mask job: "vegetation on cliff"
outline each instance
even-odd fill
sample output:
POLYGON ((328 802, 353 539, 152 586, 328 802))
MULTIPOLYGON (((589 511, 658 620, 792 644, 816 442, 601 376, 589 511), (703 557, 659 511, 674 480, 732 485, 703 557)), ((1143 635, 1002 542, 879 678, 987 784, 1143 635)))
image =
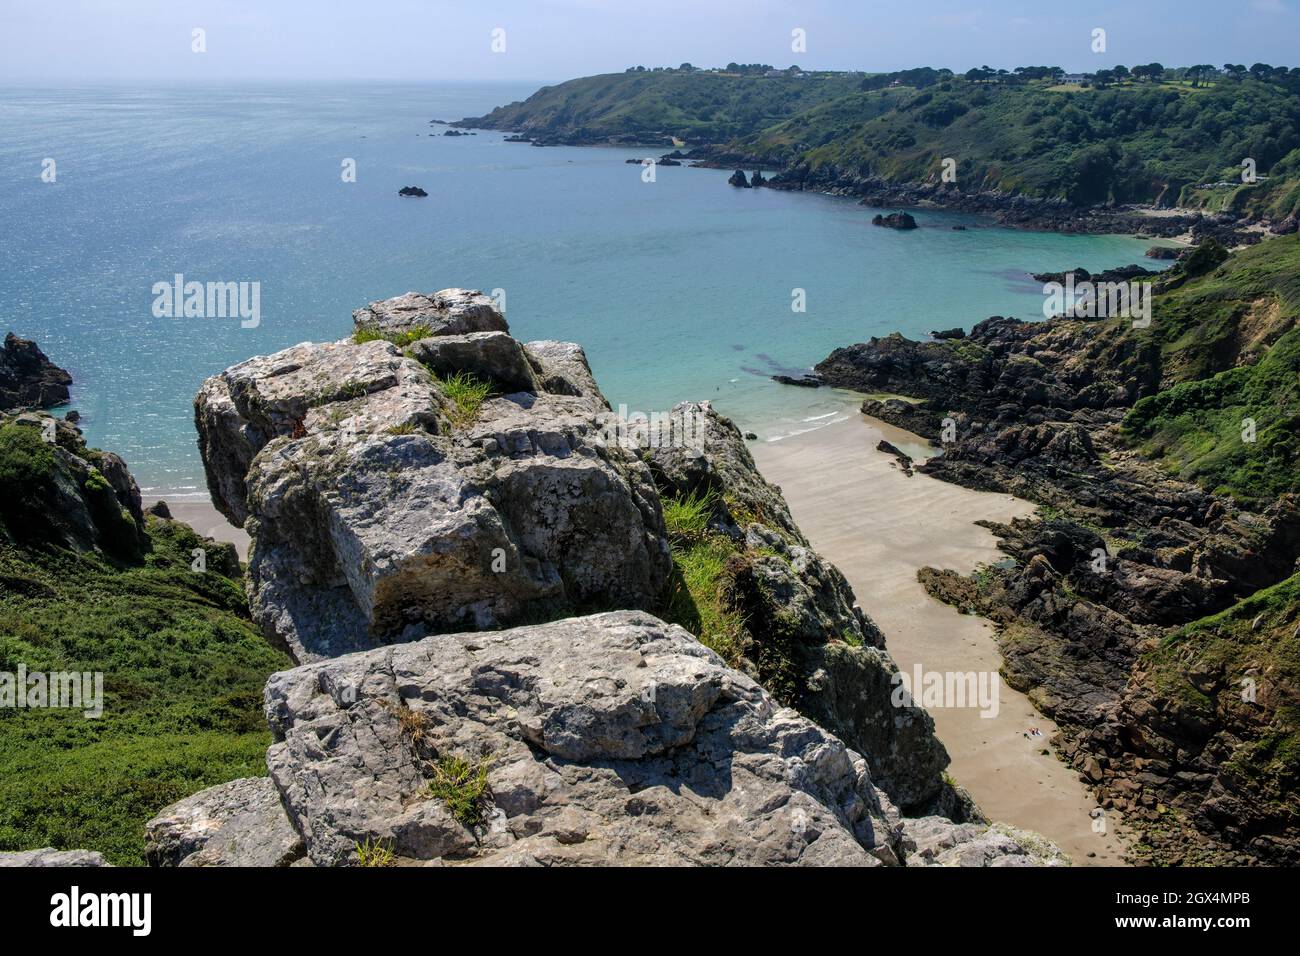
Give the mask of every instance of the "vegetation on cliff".
POLYGON ((1300 277, 1300 236, 1287 236, 1240 251, 1213 270, 1159 296, 1154 303, 1151 336, 1160 343, 1165 390, 1138 401, 1124 422, 1125 433, 1148 455, 1175 474, 1250 504, 1264 504, 1282 493, 1300 491, 1300 277))
POLYGON ((927 68, 884 74, 670 70, 589 76, 542 89, 527 99, 463 121, 463 125, 517 130, 544 142, 683 141, 691 145, 710 144, 728 160, 789 168, 797 181, 876 177, 897 184, 938 181, 946 157, 955 161, 956 186, 963 191, 996 191, 1087 205, 1108 202, 1152 202, 1286 219, 1300 207, 1300 73, 1284 69, 1225 70, 1213 78, 1176 69, 1110 71, 1087 87, 1062 83, 1052 69, 1028 67, 1011 73, 974 70, 963 76, 927 68), (1253 159, 1259 179, 1244 184, 1242 162, 1253 159))
POLYGON ((143 864, 143 823, 163 806, 215 783, 265 773, 264 751, 270 739, 261 710, 261 689, 270 673, 290 663, 270 648, 249 622, 240 568, 232 550, 197 537, 186 525, 151 517, 142 531, 138 557, 123 559, 94 546, 77 548, 22 532, 12 518, 24 509, 11 506, 9 480, 21 481, 31 499, 38 501, 47 485, 73 481, 67 455, 39 438, 39 428, 9 424, 0 427, 0 483, 6 486, 5 528, 0 529, 0 671, 103 673, 103 715, 87 719, 81 709, 0 708, 0 851, 47 846, 98 850, 115 865, 143 864), (195 548, 207 549, 207 571, 191 571, 195 548))

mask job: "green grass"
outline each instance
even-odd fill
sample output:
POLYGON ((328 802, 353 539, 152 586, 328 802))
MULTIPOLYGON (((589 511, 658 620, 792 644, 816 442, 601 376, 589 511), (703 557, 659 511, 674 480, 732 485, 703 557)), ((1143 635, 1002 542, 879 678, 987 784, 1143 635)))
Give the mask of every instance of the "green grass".
POLYGON ((674 544, 672 549, 674 568, 663 613, 665 619, 686 629, 731 665, 735 666, 741 661, 745 629, 744 616, 734 609, 726 596, 730 580, 727 566, 729 560, 740 552, 722 535, 709 535, 688 544, 674 544))
POLYGON ((425 325, 417 325, 407 331, 398 333, 388 332, 369 326, 358 328, 354 333, 353 338, 354 344, 363 344, 367 342, 379 340, 387 341, 400 348, 404 348, 421 339, 432 336, 432 329, 425 325))
POLYGON ((715 492, 709 491, 702 494, 694 492, 666 500, 662 503, 665 523, 670 539, 680 543, 687 543, 700 540, 707 531, 717 499, 715 492))
POLYGON ((490 758, 472 762, 457 756, 446 756, 437 760, 431 768, 432 778, 429 785, 429 794, 433 797, 444 801, 454 818, 467 827, 472 827, 482 824, 490 807, 490 791, 488 779, 488 771, 491 762, 490 758))
POLYGON ((0 547, 0 671, 14 672, 21 661, 31 671, 103 671, 104 715, 88 720, 79 711, 0 709, 0 851, 47 847, 96 849, 117 865, 143 865, 143 823, 162 807, 206 787, 239 777, 265 775, 265 751, 271 740, 261 709, 261 690, 269 673, 291 665, 287 657, 269 647, 249 621, 241 581, 219 573, 210 557, 207 573, 190 572, 191 550, 203 542, 184 525, 150 521, 149 551, 141 564, 116 563, 103 555, 0 547))
POLYGON ((356 845, 356 852, 359 867, 380 868, 392 867, 396 865, 396 858, 393 850, 380 841, 367 840, 356 845))
POLYGON ((448 401, 448 415, 454 427, 465 427, 474 421, 481 406, 491 392, 491 385, 478 379, 467 373, 457 373, 444 378, 434 377, 434 382, 448 401))
POLYGON ((1137 402, 1123 423, 1125 437, 1171 472, 1251 505, 1264 505, 1281 494, 1300 490, 1300 293, 1300 235, 1272 239, 1238 253, 1212 271, 1156 298, 1150 334, 1159 342, 1166 380, 1173 379, 1172 386, 1137 402), (1243 441, 1243 420, 1255 421, 1255 441, 1243 441))

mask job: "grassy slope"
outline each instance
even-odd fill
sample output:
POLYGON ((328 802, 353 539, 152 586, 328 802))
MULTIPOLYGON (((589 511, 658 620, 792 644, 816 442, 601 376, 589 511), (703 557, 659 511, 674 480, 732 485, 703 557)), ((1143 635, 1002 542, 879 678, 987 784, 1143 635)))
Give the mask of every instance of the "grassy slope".
POLYGON ((1253 505, 1264 505, 1281 493, 1300 490, 1300 262, 1300 235, 1273 239, 1239 252, 1213 271, 1155 299, 1151 332, 1160 342, 1166 381, 1172 386, 1137 403, 1124 422, 1125 433, 1149 455, 1175 473, 1253 505), (1243 419, 1248 417, 1256 422, 1256 439, 1252 444, 1242 440, 1243 419))
POLYGON ((143 823, 165 805, 203 788, 241 776, 264 774, 269 735, 261 709, 261 689, 270 673, 291 663, 269 647, 250 623, 238 569, 210 558, 205 574, 190 571, 191 551, 203 543, 187 526, 150 519, 147 554, 142 562, 117 562, 102 554, 19 546, 0 535, 0 671, 14 673, 21 661, 29 671, 103 671, 105 710, 100 719, 86 719, 80 711, 0 708, 0 851, 44 847, 97 849, 118 865, 143 864, 143 823))
POLYGON ((912 183, 935 176, 944 156, 957 160, 959 185, 1086 202, 1163 200, 1212 209, 1228 208, 1283 218, 1300 207, 1300 91, 1282 84, 1245 79, 1198 88, 1172 83, 1129 83, 1102 90, 1069 90, 1038 81, 1015 85, 977 84, 956 77, 918 89, 907 85, 880 89, 882 76, 815 75, 804 78, 646 72, 585 77, 540 90, 524 102, 498 108, 474 124, 582 140, 621 135, 673 134, 690 142, 729 142, 729 148, 772 164, 797 164, 912 183), (1251 156, 1268 181, 1249 186, 1197 189, 1198 184, 1239 181, 1241 160, 1251 156))
POLYGON ((800 116, 741 142, 763 155, 783 147, 786 162, 806 162, 813 170, 829 164, 843 171, 908 182, 936 175, 943 156, 957 159, 959 185, 1086 202, 1154 200, 1169 184, 1168 198, 1175 198, 1186 185, 1239 177, 1242 157, 1254 157, 1262 173, 1300 143, 1300 97, 1277 85, 1252 81, 1222 84, 1209 90, 1176 89, 1158 84, 1133 84, 1102 90, 1059 92, 1037 82, 1021 86, 986 86, 955 79, 916 93, 892 110, 873 116, 879 107, 865 104, 892 91, 863 95, 863 122, 846 134, 824 138, 833 125, 800 116))
POLYGON ((487 115, 466 122, 476 126, 596 139, 617 135, 674 135, 692 144, 704 141, 723 141, 770 125, 813 106, 857 89, 861 77, 811 75, 805 78, 748 76, 703 73, 649 72, 609 74, 580 78, 540 90, 525 101, 498 108, 487 115))

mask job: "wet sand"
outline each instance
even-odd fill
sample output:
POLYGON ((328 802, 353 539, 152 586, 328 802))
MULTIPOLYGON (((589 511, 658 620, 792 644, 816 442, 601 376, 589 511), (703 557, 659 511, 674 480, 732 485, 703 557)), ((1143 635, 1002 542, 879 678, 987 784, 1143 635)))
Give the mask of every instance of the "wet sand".
MULTIPOLYGON (((247 561, 250 539, 247 533, 241 528, 231 525, 228 520, 217 511, 210 501, 189 498, 168 500, 165 494, 160 499, 166 501, 174 518, 189 525, 199 534, 223 542, 229 542, 235 545, 241 560, 247 561)), ((156 498, 152 497, 146 499, 146 506, 151 505, 156 498)))
MULTIPOLYGON (((782 488, 797 523, 815 547, 847 576, 863 609, 884 632, 889 650, 900 669, 909 674, 918 663, 927 672, 997 672, 1002 662, 991 627, 981 619, 960 613, 927 595, 915 577, 921 567, 949 568, 964 573, 1003 557, 991 532, 972 523, 979 519, 1004 521, 1033 512, 1031 503, 1004 495, 975 492, 919 474, 908 478, 876 444, 883 437, 913 457, 926 445, 922 438, 856 413, 847 420, 777 441, 751 443, 750 448, 763 475, 782 488)), ((1025 696, 1002 684, 997 716, 982 717, 978 708, 930 708, 939 735, 953 759, 948 772, 965 787, 990 818, 1039 832, 1060 846, 1079 865, 1123 865, 1115 813, 1107 811, 1107 834, 1096 834, 1090 813, 1097 805, 1077 774, 1054 756, 1048 741, 1058 728, 1034 709, 1025 696), (1035 727, 1042 737, 1024 736, 1035 727)))

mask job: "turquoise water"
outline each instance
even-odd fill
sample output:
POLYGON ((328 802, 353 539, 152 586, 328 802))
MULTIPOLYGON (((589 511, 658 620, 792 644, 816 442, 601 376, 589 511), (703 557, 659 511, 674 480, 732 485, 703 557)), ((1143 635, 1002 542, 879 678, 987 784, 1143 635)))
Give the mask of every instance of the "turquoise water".
POLYGON ((504 142, 502 133, 446 138, 430 118, 460 118, 530 94, 533 85, 339 86, 0 89, 0 324, 33 339, 74 375, 73 401, 91 443, 123 453, 146 491, 201 492, 203 484, 192 421, 192 398, 202 379, 240 360, 307 340, 335 340, 350 334, 352 310, 375 298, 454 285, 506 290, 508 320, 518 338, 564 338, 582 343, 611 402, 650 413, 684 399, 707 399, 768 441, 829 421, 849 407, 846 395, 778 386, 768 375, 807 368, 837 346, 898 330, 913 336, 1002 314, 1041 316, 1042 290, 1025 272, 1139 263, 1149 242, 1123 237, 1066 236, 999 229, 971 216, 918 211, 919 230, 905 234, 870 226, 871 211, 841 198, 728 188, 725 171, 662 167, 648 184, 628 149, 537 148, 504 142), (177 273, 200 281, 259 281, 262 322, 245 330, 237 319, 155 318, 152 287, 177 273), (424 187, 429 199, 400 199, 395 193, 407 183, 424 187), (343 159, 356 159, 357 182, 341 181, 343 159), (806 290, 807 312, 790 309, 795 288, 806 290), (56 183, 40 179, 46 157, 56 160, 56 183))

